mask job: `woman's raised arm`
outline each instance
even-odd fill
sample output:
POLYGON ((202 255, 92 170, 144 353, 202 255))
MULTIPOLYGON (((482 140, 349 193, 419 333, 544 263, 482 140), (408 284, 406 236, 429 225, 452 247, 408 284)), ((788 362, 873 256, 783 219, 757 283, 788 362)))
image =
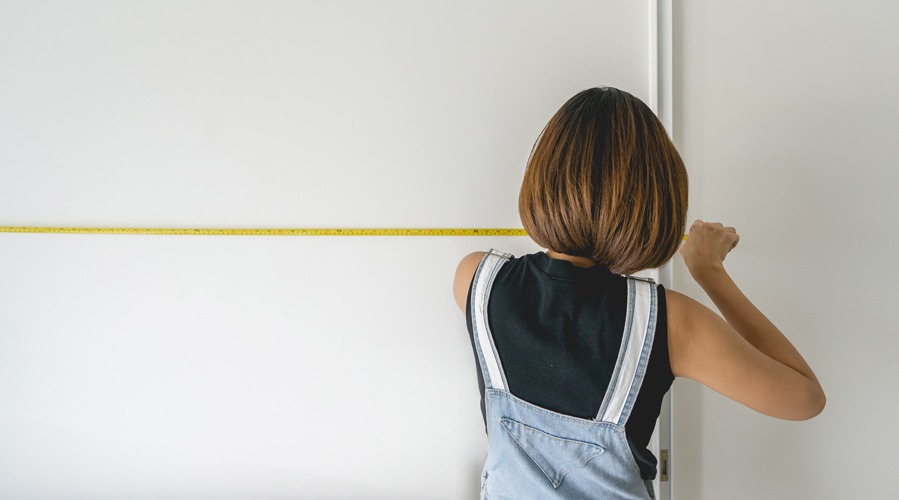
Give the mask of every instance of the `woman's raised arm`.
POLYGON ((787 420, 806 420, 819 414, 827 403, 824 393, 812 370, 792 344, 742 293, 724 269, 723 259, 738 244, 739 238, 734 229, 715 223, 696 221, 690 229, 689 238, 680 251, 691 274, 713 301, 725 319, 696 301, 677 292, 666 290, 668 317, 669 353, 673 375, 695 380, 728 397, 766 415, 787 420))

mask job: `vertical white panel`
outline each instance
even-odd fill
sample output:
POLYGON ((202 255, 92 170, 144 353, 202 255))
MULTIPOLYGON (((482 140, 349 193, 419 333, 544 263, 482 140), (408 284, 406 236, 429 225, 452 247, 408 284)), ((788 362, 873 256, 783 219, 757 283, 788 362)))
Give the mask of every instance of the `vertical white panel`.
MULTIPOLYGON (((475 2, 324 1, 320 2, 28 2, 0 3, 0 224, 28 226, 155 227, 518 227, 517 195, 526 159, 539 132, 562 103, 584 88, 606 83, 648 100, 647 4, 627 1, 475 2)), ((471 346, 451 293, 453 270, 463 255, 492 247, 517 254, 538 250, 527 238, 334 238, 129 236, 0 234, 0 497, 200 497, 467 498, 476 495, 485 446, 471 346)))
MULTIPOLYGON (((898 270, 893 264, 899 241, 898 158, 899 154, 899 71, 895 63, 899 32, 895 28, 899 4, 879 1, 722 2, 702 0, 676 3, 678 94, 678 145, 691 174, 691 218, 719 221, 736 227, 743 238, 724 264, 746 295, 781 329, 816 372, 829 401, 822 414, 807 422, 789 422, 765 417, 692 382, 677 381, 675 406, 676 444, 674 461, 677 499, 845 498, 897 498, 893 467, 899 439, 896 429, 899 338, 894 316, 898 270)), ((679 264, 675 283, 694 297, 705 297, 679 264)))
MULTIPOLYGON (((655 19, 656 35, 651 39, 655 52, 655 74, 657 94, 657 106, 654 110, 671 138, 674 140, 673 62, 673 8, 671 0, 653 0, 653 15, 655 19)), ((657 476, 653 482, 658 500, 671 500, 674 496, 675 477, 671 469, 671 458, 675 446, 673 432, 673 413, 674 389, 673 385, 662 401, 659 418, 653 436, 654 447, 651 449, 658 460, 657 476), (667 450, 668 461, 664 464, 661 450, 667 450), (662 482, 663 470, 667 480, 662 482)), ((657 270, 657 281, 669 289, 673 289, 674 285, 673 272, 674 258, 657 270)))

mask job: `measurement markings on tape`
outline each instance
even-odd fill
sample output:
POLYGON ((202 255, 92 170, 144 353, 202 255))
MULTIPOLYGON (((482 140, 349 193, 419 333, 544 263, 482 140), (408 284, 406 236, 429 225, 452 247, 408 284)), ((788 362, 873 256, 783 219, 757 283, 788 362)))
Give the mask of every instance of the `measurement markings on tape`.
POLYGON ((358 229, 187 229, 159 228, 85 228, 63 227, 22 227, 0 226, 0 232, 35 233, 99 234, 139 234, 162 235, 273 235, 296 236, 527 236, 527 232, 522 229, 454 229, 386 228, 358 229))
MULTIPOLYGON (((418 228, 368 229, 212 229, 146 228, 85 228, 63 227, 26 227, 0 226, 0 232, 31 233, 105 234, 139 234, 162 235, 273 235, 296 236, 528 236, 527 232, 523 229, 422 229, 418 228)), ((684 234, 681 240, 687 240, 688 235, 684 234)))

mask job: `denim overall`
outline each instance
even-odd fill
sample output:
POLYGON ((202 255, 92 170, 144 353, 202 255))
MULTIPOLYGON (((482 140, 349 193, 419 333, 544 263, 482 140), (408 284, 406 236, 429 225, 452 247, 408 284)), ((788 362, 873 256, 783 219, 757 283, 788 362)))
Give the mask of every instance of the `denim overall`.
POLYGON ((510 393, 501 362, 494 345, 487 315, 490 293, 495 276, 512 255, 491 249, 480 262, 471 289, 472 330, 485 385, 488 453, 481 480, 481 500, 516 499, 624 499, 655 500, 652 482, 643 480, 626 438, 625 426, 641 385, 653 342, 657 308, 656 285, 649 279, 627 277, 628 305, 624 331, 614 372, 597 416, 591 420, 560 414, 529 403, 510 393))

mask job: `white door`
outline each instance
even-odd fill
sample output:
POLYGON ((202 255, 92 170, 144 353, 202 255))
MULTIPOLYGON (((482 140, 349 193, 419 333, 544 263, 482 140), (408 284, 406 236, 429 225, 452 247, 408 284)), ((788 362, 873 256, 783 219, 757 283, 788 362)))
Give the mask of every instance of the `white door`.
MULTIPOLYGON (((530 149, 548 119, 573 93, 598 84, 622 88, 651 103, 655 94, 648 3, 627 1, 341 2, 3 2, 0 11, 0 226, 210 228, 518 228, 517 190, 530 149)), ((330 495, 342 498, 474 498, 486 447, 471 347, 450 290, 455 265, 464 254, 493 247, 518 254, 539 250, 526 237, 319 237, 87 235, 0 233, 0 496, 125 497, 139 494, 153 497, 330 495)))

